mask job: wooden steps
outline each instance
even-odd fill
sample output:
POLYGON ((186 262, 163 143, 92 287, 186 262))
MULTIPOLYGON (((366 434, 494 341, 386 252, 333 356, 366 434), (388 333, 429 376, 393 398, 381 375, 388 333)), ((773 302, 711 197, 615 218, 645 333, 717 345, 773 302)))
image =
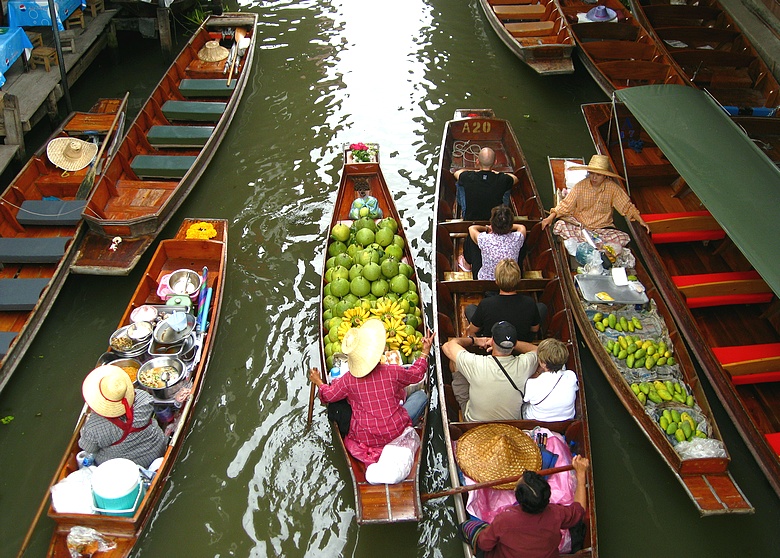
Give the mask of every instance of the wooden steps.
POLYGON ((723 367, 730 375, 732 382, 736 385, 740 385, 780 381, 780 343, 761 344, 721 347, 712 347, 713 352, 723 367))
POLYGON ((697 308, 736 304, 756 304, 767 303, 772 300, 774 294, 756 271, 713 273, 677 276, 670 277, 683 295, 689 308, 697 308))
POLYGON ((648 223, 652 232, 651 239, 654 244, 700 241, 720 240, 726 237, 725 233, 711 214, 707 211, 698 211, 696 212, 685 212, 650 214, 642 214, 643 219, 648 223))

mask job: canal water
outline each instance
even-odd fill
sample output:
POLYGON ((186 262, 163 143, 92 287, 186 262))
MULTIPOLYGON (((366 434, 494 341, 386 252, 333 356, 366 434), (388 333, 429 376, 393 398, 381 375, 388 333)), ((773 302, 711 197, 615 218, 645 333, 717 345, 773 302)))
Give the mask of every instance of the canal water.
MULTIPOLYGON (((317 363, 317 299, 323 247, 339 177, 342 143, 378 141, 383 171, 394 194, 421 276, 423 301, 430 302, 433 201, 439 146, 444 125, 457 108, 491 108, 512 122, 547 207, 551 200, 547 156, 590 156, 594 151, 580 113, 581 103, 607 100, 578 62, 575 75, 541 78, 516 60, 486 25, 477 0, 398 0, 382 3, 347 0, 241 2, 240 10, 260 13, 259 39, 252 76, 236 118, 208 170, 161 238, 172 236, 182 217, 220 217, 229 219, 229 268, 219 334, 194 423, 157 509, 137 545, 134 556, 447 557, 460 555, 451 500, 426 503, 424 520, 417 524, 357 527, 349 475, 342 456, 334 449, 322 407, 316 406, 312 428, 305 429, 309 389, 304 369, 317 363)), ((731 472, 756 509, 755 515, 700 519, 685 493, 619 402, 584 349, 586 399, 590 418, 600 554, 605 557, 682 555, 689 557, 777 555, 780 544, 780 503, 710 390, 708 394, 732 458, 731 472)), ((52 312, 0 399, 0 417, 14 418, 0 427, 0 556, 15 556, 63 452, 83 403, 79 385, 104 350, 152 250, 127 278, 70 276, 52 312)), ((89 70, 72 91, 75 107, 84 111, 98 98, 132 93, 131 110, 137 110, 166 67, 155 42, 121 37, 118 67, 108 54, 89 70)), ((422 490, 445 489, 446 466, 436 404, 432 405, 423 475, 422 490)), ((44 556, 53 523, 43 514, 27 555, 44 556)))

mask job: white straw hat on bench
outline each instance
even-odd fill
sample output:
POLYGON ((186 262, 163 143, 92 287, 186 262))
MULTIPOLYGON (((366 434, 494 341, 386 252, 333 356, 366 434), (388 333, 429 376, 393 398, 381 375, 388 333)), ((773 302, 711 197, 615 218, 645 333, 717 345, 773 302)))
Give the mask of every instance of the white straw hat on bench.
POLYGON ((96 144, 75 138, 63 137, 51 139, 47 146, 47 154, 50 161, 59 168, 69 171, 77 171, 87 166, 93 159, 97 153, 98 147, 96 144))

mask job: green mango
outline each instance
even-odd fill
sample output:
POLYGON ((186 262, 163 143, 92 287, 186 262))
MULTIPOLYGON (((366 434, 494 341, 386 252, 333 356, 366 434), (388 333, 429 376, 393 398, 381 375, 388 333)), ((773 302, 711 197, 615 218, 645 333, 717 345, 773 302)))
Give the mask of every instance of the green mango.
POLYGON ((678 442, 682 442, 686 440, 684 432, 681 428, 679 428, 675 431, 674 435, 678 442))
POLYGON ((672 435, 675 433, 678 428, 678 423, 676 422, 670 422, 665 430, 667 434, 672 435))

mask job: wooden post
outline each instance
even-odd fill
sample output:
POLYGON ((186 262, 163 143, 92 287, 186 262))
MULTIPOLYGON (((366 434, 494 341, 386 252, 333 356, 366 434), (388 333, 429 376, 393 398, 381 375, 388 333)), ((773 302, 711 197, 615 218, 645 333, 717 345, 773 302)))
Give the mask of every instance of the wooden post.
POLYGON ((21 120, 18 96, 6 93, 0 93, 2 104, 5 133, 5 144, 10 145, 17 145, 19 148, 17 152, 16 157, 21 160, 25 155, 24 132, 21 120))
POLYGON ((158 8, 157 13, 158 31, 159 31, 161 47, 163 54, 166 60, 172 59, 173 49, 169 15, 169 9, 165 8, 158 8))

